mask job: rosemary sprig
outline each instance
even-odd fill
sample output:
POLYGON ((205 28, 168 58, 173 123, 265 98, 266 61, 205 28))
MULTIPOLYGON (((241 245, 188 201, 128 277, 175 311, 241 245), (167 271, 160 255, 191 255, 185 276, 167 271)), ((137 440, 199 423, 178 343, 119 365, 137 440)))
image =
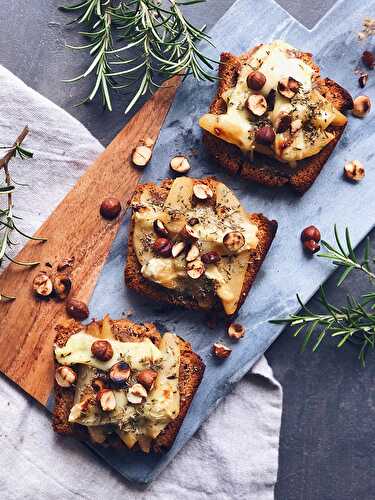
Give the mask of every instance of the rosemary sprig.
MULTIPOLYGON (((14 182, 12 183, 9 167, 9 162, 17 156, 23 160, 33 157, 33 153, 23 147, 22 144, 29 132, 28 126, 24 128, 12 146, 6 146, 0 147, 0 149, 6 149, 7 153, 0 160, 0 170, 4 170, 4 176, 5 184, 0 187, 0 196, 3 195, 7 196, 6 208, 0 208, 0 267, 4 257, 18 265, 28 267, 36 266, 40 262, 25 262, 16 260, 9 256, 8 250, 16 244, 11 238, 12 234, 15 232, 29 239, 44 242, 45 238, 31 236, 23 232, 15 221, 21 219, 13 213, 13 196, 15 189, 14 182)), ((15 300, 15 297, 0 292, 0 302, 15 300)))
POLYGON ((206 0, 170 0, 167 8, 159 0, 122 0, 115 2, 111 0, 82 0, 75 4, 60 8, 64 11, 78 13, 78 17, 72 22, 85 26, 85 30, 78 32, 88 39, 89 43, 81 46, 68 46, 73 49, 87 50, 93 59, 87 69, 80 75, 65 82, 75 82, 95 73, 96 77, 94 86, 90 94, 83 102, 90 101, 100 92, 104 106, 112 111, 112 95, 114 90, 128 89, 132 94, 132 98, 125 112, 129 112, 140 98, 147 93, 153 92, 159 85, 160 79, 169 79, 176 75, 193 75, 196 79, 213 81, 215 77, 210 73, 215 62, 201 51, 198 47, 199 42, 204 41, 211 43, 209 36, 205 32, 205 26, 198 28, 194 26, 184 17, 181 7, 202 2, 206 0), (113 41, 116 34, 116 43, 113 41))
MULTIPOLYGON (((291 315, 287 318, 270 321, 276 324, 284 324, 295 328, 293 336, 304 335, 302 350, 312 343, 312 350, 316 351, 321 343, 326 337, 338 338, 337 348, 343 347, 347 341, 353 342, 359 346, 359 356, 360 362, 364 367, 368 350, 375 348, 375 290, 365 294, 358 300, 348 295, 346 306, 335 306, 328 301, 323 288, 321 286, 318 301, 323 309, 323 313, 315 313, 305 306, 298 294, 297 299, 301 307, 299 312, 291 315)), ((335 225, 334 231, 337 248, 324 241, 321 242, 327 251, 317 256, 331 260, 333 264, 343 269, 336 286, 341 286, 344 281, 353 270, 361 271, 369 278, 371 285, 375 286, 375 275, 370 265, 375 261, 370 254, 370 242, 367 238, 363 259, 359 258, 353 250, 348 228, 345 232, 345 244, 341 241, 335 225)))

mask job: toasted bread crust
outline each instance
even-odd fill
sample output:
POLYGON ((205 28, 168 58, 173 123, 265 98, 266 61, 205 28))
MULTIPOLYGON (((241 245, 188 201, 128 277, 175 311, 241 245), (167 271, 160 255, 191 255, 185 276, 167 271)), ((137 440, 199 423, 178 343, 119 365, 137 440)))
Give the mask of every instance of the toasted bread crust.
MULTIPOLYGON (((141 266, 137 258, 133 243, 134 223, 132 219, 128 242, 128 253, 125 271, 125 281, 127 286, 137 292, 147 296, 157 303, 162 302, 177 306, 181 306, 190 310, 217 311, 223 312, 222 303, 215 294, 204 302, 194 297, 187 297, 144 278, 141 272, 141 266)), ((251 214, 249 217, 252 223, 258 226, 258 235, 259 242, 257 247, 251 256, 244 281, 240 299, 235 312, 232 316, 234 316, 243 303, 251 287, 272 243, 277 230, 277 222, 273 220, 271 221, 261 214, 251 214)), ((165 200, 173 181, 168 179, 162 182, 160 187, 150 183, 138 186, 133 197, 133 201, 137 202, 141 194, 144 189, 150 190, 157 196, 161 203, 165 200)), ((212 178, 200 179, 200 182, 217 182, 212 178)))
MULTIPOLYGON (((240 175, 250 181, 272 187, 278 187, 288 184, 301 195, 308 190, 314 182, 334 149, 346 126, 330 126, 327 130, 335 134, 335 138, 316 155, 298 162, 298 166, 293 169, 274 159, 255 153, 254 160, 250 162, 237 147, 222 140, 203 130, 203 142, 211 155, 232 175, 240 175)), ((226 52, 221 54, 219 70, 219 83, 217 93, 210 106, 210 113, 221 114, 225 112, 226 106, 222 96, 223 92, 236 85, 237 77, 242 65, 254 52, 256 48, 238 57, 226 52)), ((353 101, 349 93, 338 84, 328 78, 321 79, 319 67, 314 63, 311 53, 298 52, 297 56, 314 69, 314 82, 320 93, 328 99, 339 111, 344 112, 353 107, 353 101)))
MULTIPOLYGON (((179 375, 180 409, 178 417, 168 425, 152 444, 154 451, 159 452, 168 449, 172 446, 204 374, 205 366, 199 355, 192 351, 191 345, 180 338, 180 366, 179 375)), ((71 424, 67 421, 73 404, 75 388, 61 388, 55 381, 55 404, 53 416, 53 428, 56 433, 67 435, 71 435, 83 441, 91 441, 86 427, 76 424, 71 424)), ((113 334, 116 339, 125 342, 139 342, 146 338, 150 338, 153 343, 158 346, 161 338, 160 334, 152 323, 147 323, 142 325, 136 324, 128 320, 113 320, 113 334)), ((69 320, 65 323, 57 326, 56 331, 55 344, 61 347, 65 345, 69 337, 82 329, 81 325, 73 320, 69 320)), ((114 446, 126 446, 116 437, 109 442, 114 446)), ((55 361, 55 367, 59 366, 55 361)))

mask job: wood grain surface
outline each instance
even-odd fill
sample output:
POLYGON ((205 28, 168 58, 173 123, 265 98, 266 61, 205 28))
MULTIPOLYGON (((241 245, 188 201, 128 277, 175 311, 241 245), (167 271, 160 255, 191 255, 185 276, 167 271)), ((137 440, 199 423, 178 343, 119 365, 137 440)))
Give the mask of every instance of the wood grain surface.
POLYGON ((39 402, 45 405, 51 392, 53 384, 53 360, 52 347, 54 335, 54 325, 66 317, 65 303, 53 299, 43 300, 37 299, 32 290, 32 280, 40 270, 48 270, 47 262, 55 266, 63 259, 74 257, 75 261, 72 273, 73 295, 84 302, 88 302, 119 226, 142 171, 132 166, 131 155, 134 148, 145 136, 156 140, 175 94, 179 82, 176 78, 160 89, 131 120, 90 167, 40 228, 35 235, 49 238, 45 243, 31 241, 22 249, 17 258, 24 261, 40 261, 40 265, 32 269, 24 268, 12 264, 0 275, 0 291, 17 297, 14 302, 0 303, 0 370, 39 402), (123 211, 119 218, 112 222, 105 221, 99 214, 100 201, 112 195, 122 201, 123 211))

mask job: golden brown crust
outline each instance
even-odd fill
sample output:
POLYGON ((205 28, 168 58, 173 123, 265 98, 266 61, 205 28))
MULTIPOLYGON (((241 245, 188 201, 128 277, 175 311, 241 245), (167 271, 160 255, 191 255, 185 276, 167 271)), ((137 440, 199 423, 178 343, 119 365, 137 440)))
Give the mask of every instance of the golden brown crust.
MULTIPOLYGON (((297 167, 293 169, 274 159, 255 153, 254 160, 250 162, 237 147, 222 140, 203 130, 203 142, 211 155, 232 175, 240 175, 252 182, 260 183, 269 187, 279 187, 289 183, 296 192, 302 194, 310 188, 322 169, 343 133, 345 126, 332 126, 327 129, 335 134, 335 138, 316 155, 299 162, 297 167)), ((225 112, 225 103, 221 96, 224 92, 236 84, 237 76, 242 64, 247 60, 254 51, 250 51, 238 57, 226 52, 222 54, 219 69, 219 83, 217 93, 212 102, 210 108, 210 113, 219 114, 225 112)), ((344 112, 353 107, 353 102, 349 93, 338 84, 328 78, 320 78, 319 68, 313 61, 312 54, 308 53, 298 52, 297 55, 314 69, 314 81, 320 93, 324 96, 340 111, 344 112)))
MULTIPOLYGON (((132 219, 128 241, 128 252, 125 270, 125 281, 127 286, 137 292, 147 296, 157 303, 162 302, 177 306, 181 306, 190 310, 217 311, 223 312, 222 302, 213 294, 204 298, 205 300, 191 296, 188 297, 157 284, 143 277, 141 270, 141 266, 136 255, 133 243, 134 222, 132 219)), ((261 214, 251 214, 249 217, 252 222, 258 226, 258 234, 259 244, 250 259, 242 291, 241 297, 236 310, 233 316, 235 315, 247 296, 255 279, 261 265, 267 254, 276 233, 277 227, 277 222, 269 220, 261 214)), ((133 197, 133 202, 136 204, 143 190, 147 189, 154 193, 162 203, 167 196, 173 181, 167 178, 160 187, 153 184, 138 185, 133 197)), ((217 181, 212 178, 200 179, 199 182, 208 182, 213 184, 217 181)))

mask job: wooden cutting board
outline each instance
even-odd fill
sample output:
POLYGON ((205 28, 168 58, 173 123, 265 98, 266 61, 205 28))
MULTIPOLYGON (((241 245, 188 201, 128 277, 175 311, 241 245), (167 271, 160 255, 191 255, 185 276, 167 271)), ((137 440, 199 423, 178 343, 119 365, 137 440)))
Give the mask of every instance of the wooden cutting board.
POLYGON ((75 261, 72 273, 74 296, 83 301, 88 302, 119 226, 129 204, 129 200, 143 171, 133 166, 131 160, 132 151, 143 138, 148 137, 156 140, 176 92, 179 81, 176 77, 160 89, 128 123, 105 150, 88 169, 35 234, 49 239, 44 243, 31 241, 18 253, 18 259, 25 261, 40 261, 40 265, 32 269, 10 264, 0 277, 0 289, 3 293, 16 296, 16 300, 8 303, 0 302, 0 371, 45 406, 53 388, 53 362, 52 349, 54 334, 54 325, 66 317, 64 302, 37 299, 32 290, 33 277, 48 263, 55 265, 66 258, 74 257, 75 261), (122 201, 123 211, 117 221, 109 222, 100 217, 99 207, 102 200, 110 195, 122 201))

